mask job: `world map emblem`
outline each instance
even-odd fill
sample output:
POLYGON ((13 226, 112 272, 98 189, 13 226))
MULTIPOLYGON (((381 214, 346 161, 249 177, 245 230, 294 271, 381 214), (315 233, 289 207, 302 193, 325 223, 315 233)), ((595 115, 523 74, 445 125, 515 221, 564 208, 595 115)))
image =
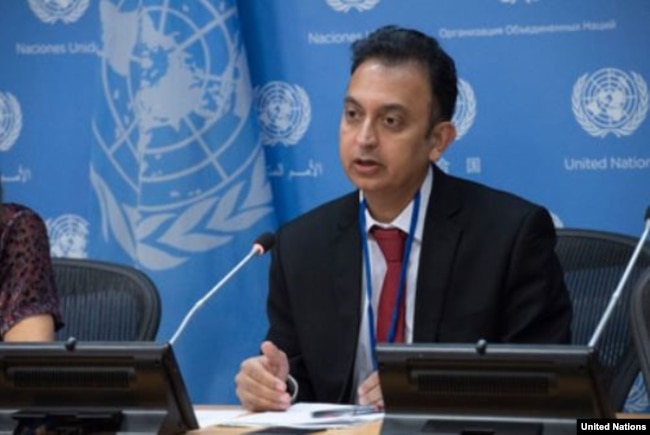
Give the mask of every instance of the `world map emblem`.
POLYGON ((360 12, 368 11, 372 9, 378 4, 380 0, 326 0, 327 4, 331 7, 336 11, 346 13, 350 11, 351 9, 355 9, 360 12))
POLYGON ((455 113, 452 119, 452 121, 456 127, 457 133, 456 140, 461 139, 469 130, 473 124, 477 113, 477 105, 474 92, 470 84, 466 81, 460 78, 458 81, 458 97, 457 97, 455 113))
POLYGON ((278 81, 273 81, 256 90, 255 97, 257 115, 261 128, 261 140, 263 144, 268 145, 282 144, 287 145, 295 145, 301 139, 308 128, 311 121, 311 107, 309 98, 304 89, 297 85, 291 85, 287 83, 278 81))
POLYGON ((75 214, 65 214, 53 219, 47 219, 46 223, 48 231, 49 237, 51 256, 56 257, 79 258, 88 258, 87 248, 89 229, 89 224, 87 220, 80 216, 75 214))
POLYGON ((66 24, 72 23, 78 20, 85 12, 89 5, 89 0, 28 0, 28 4, 36 16, 44 23, 53 24, 60 20, 66 24))
POLYGON ((649 103, 649 96, 647 84, 641 75, 635 72, 627 73, 617 68, 603 68, 592 74, 583 74, 574 85, 572 95, 572 110, 577 121, 586 132, 593 136, 603 138, 610 133, 618 137, 631 135, 644 121, 647 114, 649 103))
POLYGON ((112 238, 135 260, 148 269, 159 270, 173 268, 187 261, 192 255, 215 249, 230 242, 237 232, 247 229, 271 212, 271 190, 266 178, 264 160, 252 113, 252 94, 247 64, 235 6, 204 0, 186 2, 178 9, 167 3, 133 8, 133 2, 101 0, 100 17, 102 25, 102 79, 106 108, 92 121, 95 139, 101 151, 91 165, 91 181, 98 197, 102 218, 102 233, 106 239, 112 238))
POLYGON ((0 92, 0 151, 8 151, 14 145, 20 134, 22 127, 22 114, 19 102, 18 101, 15 96, 7 92, 0 92))

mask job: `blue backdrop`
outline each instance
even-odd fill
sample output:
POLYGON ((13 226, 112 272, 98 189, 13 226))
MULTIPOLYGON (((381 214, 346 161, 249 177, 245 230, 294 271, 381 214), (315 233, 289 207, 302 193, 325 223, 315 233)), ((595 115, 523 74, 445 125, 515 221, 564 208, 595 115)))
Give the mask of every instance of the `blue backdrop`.
MULTIPOLYGON (((456 60, 461 80, 457 114, 454 118, 460 136, 439 164, 447 172, 517 193, 550 208, 558 226, 592 228, 639 235, 643 213, 650 200, 650 127, 648 121, 650 62, 650 3, 646 0, 455 0, 7 0, 0 2, 0 168, 7 198, 33 207, 47 220, 53 255, 95 258, 134 264, 152 276, 163 296, 163 318, 158 340, 169 340, 187 310, 247 252, 256 235, 352 188, 338 161, 338 124, 349 67, 349 43, 384 23, 413 26, 436 36, 456 60)), ((268 258, 250 264, 195 316, 175 346, 193 400, 201 403, 234 401, 233 377, 242 358, 256 353, 267 326, 264 307, 268 258)))

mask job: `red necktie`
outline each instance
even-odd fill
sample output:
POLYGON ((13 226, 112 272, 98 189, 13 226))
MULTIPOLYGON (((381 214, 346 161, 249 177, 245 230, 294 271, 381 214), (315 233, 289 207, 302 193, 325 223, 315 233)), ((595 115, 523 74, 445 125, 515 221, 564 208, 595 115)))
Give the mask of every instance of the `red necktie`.
MULTIPOLYGON (((406 234, 402 231, 398 229, 383 229, 375 226, 371 230, 385 258, 387 264, 387 268, 382 287, 377 314, 377 342, 387 342, 398 292, 406 234)), ((406 295, 404 293, 400 304, 394 341, 397 342, 404 342, 405 306, 406 295)))

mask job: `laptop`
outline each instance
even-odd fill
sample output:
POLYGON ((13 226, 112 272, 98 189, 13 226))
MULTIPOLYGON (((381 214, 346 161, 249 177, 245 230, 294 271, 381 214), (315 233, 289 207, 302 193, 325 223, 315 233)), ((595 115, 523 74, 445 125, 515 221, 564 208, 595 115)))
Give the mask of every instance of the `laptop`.
POLYGON ((378 368, 385 406, 385 415, 381 434, 428 433, 457 434, 472 433, 501 435, 506 434, 530 435, 535 434, 575 434, 578 418, 615 418, 604 393, 601 371, 595 349, 586 346, 490 344, 478 344, 380 344, 377 348, 378 368))
POLYGON ((0 343, 0 432, 30 433, 45 429, 58 430, 62 433, 121 432, 126 433, 177 433, 199 428, 198 424, 171 345, 149 342, 53 342, 49 343, 0 343))

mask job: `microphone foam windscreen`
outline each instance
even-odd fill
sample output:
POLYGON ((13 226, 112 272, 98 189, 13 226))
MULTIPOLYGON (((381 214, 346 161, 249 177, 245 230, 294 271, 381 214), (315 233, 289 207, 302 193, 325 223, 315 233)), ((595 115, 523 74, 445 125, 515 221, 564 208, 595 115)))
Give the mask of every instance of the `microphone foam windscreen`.
POLYGON ((270 250, 273 246, 275 242, 275 238, 274 234, 269 232, 266 232, 257 237, 257 238, 254 243, 261 246, 263 249, 263 253, 265 253, 270 250))

